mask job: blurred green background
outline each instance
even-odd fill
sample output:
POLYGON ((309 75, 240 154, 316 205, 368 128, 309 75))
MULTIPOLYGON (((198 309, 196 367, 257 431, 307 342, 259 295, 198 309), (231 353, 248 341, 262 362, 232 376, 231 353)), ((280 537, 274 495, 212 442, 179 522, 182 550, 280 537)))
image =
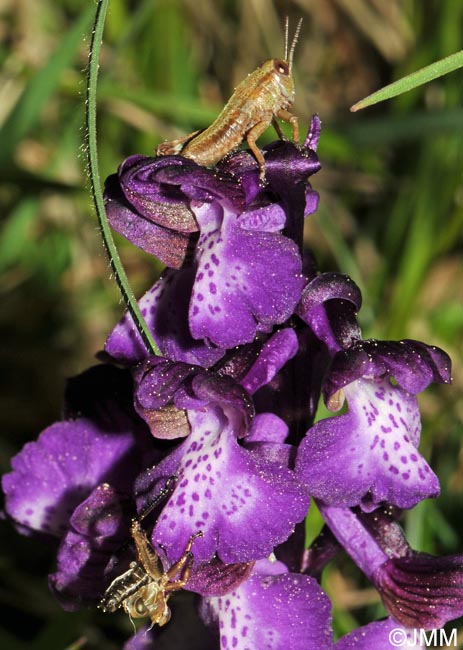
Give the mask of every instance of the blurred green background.
MULTIPOLYGON (((306 238, 323 271, 338 269, 351 275, 363 291, 364 305, 359 315, 365 338, 416 338, 445 348, 454 361, 454 385, 433 387, 420 397, 423 414, 423 451, 442 481, 441 499, 424 503, 407 515, 404 522, 413 547, 438 554, 463 552, 462 350, 463 290, 462 257, 463 169, 463 72, 459 71, 387 103, 353 115, 348 106, 387 83, 462 48, 463 1, 448 0, 111 0, 101 59, 99 93, 99 153, 102 178, 113 172, 125 157, 135 152, 150 155, 158 142, 210 124, 238 82, 266 58, 282 55, 284 17, 288 14, 293 30, 300 15, 305 19, 295 58, 296 100, 294 108, 303 129, 315 111, 324 121, 319 153, 324 169, 312 179, 321 196, 319 212, 308 220, 306 238)), ((59 416, 64 379, 88 367, 123 309, 99 236, 85 169, 84 116, 87 53, 94 3, 70 0, 0 0, 0 229, 1 427, 0 452, 1 472, 9 471, 9 458, 59 416)), ((54 566, 54 550, 18 535, 7 522, 1 522, 0 587, 1 647, 12 649, 117 648, 132 632, 125 616, 104 617, 93 612, 64 614, 48 592, 46 575, 54 566)), ((338 634, 378 614, 377 592, 360 580, 350 564, 339 563, 332 566, 324 585, 333 599, 338 634)), ((146 255, 118 237, 123 260, 137 295, 151 284, 160 267, 146 255)), ((270 131, 260 142, 275 138, 270 131)))

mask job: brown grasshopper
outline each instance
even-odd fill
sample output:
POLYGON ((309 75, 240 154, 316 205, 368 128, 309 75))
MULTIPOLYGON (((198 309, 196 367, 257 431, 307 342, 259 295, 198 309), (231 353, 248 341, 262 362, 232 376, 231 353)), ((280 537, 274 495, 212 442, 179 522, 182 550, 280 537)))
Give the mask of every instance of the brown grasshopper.
POLYGON ((260 179, 265 180, 265 162, 263 154, 255 142, 272 122, 279 137, 283 139, 282 131, 276 120, 277 117, 291 124, 293 141, 298 143, 299 139, 298 118, 289 112, 294 101, 295 93, 292 71, 293 57, 301 26, 302 18, 298 24, 288 53, 288 18, 286 18, 285 29, 285 44, 284 59, 270 59, 250 74, 240 83, 216 120, 205 130, 196 131, 182 138, 160 144, 156 150, 156 155, 167 155, 180 154, 204 166, 213 165, 238 146, 246 138, 248 145, 258 162, 260 169, 260 179))

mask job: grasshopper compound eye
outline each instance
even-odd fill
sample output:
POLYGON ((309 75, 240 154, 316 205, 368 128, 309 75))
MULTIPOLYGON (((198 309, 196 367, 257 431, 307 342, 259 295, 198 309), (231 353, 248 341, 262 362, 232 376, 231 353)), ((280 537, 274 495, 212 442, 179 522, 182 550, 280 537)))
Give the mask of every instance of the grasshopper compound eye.
POLYGON ((288 64, 284 61, 279 59, 275 59, 274 62, 274 68, 277 73, 281 75, 288 76, 289 74, 289 68, 288 64))

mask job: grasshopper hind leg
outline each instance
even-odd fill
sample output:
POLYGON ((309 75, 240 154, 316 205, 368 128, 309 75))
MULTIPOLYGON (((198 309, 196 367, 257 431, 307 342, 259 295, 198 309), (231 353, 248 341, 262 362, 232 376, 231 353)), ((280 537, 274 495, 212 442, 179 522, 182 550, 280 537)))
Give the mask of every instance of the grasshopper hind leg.
POLYGON ((161 143, 156 147, 155 152, 156 156, 163 156, 180 154, 187 144, 195 138, 204 129, 200 129, 178 139, 161 143))

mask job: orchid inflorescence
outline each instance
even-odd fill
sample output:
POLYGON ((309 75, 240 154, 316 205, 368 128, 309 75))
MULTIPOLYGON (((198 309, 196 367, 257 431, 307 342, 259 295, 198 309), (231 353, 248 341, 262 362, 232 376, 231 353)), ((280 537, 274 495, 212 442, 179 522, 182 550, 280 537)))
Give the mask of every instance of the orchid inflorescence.
MULTIPOLYGON (((411 549, 397 521, 401 511, 439 494, 439 481, 420 451, 420 415, 416 396, 432 382, 450 382, 450 360, 443 350, 412 340, 390 341, 364 340, 355 316, 361 306, 361 291, 347 275, 317 271, 313 255, 302 247, 303 219, 317 210, 318 196, 307 180, 321 168, 316 152, 320 131, 319 117, 313 116, 303 147, 282 140, 265 147, 266 183, 260 181, 258 164, 249 152, 237 151, 209 170, 182 156, 131 156, 106 180, 105 207, 112 227, 136 245, 161 260, 167 268, 138 304, 162 356, 151 355, 130 315, 126 314, 110 333, 97 365, 67 383, 64 419, 50 426, 12 460, 12 471, 3 477, 7 513, 21 533, 58 540, 57 569, 49 578, 50 587, 66 610, 98 605, 108 587, 134 560, 130 523, 140 517, 153 549, 166 570, 177 562, 196 533, 186 589, 200 596, 199 616, 213 634, 204 641, 204 648, 323 650, 390 648, 388 634, 399 627, 410 637, 414 628, 434 629, 463 614, 463 556, 435 557, 411 549), (325 565, 343 548, 378 590, 389 618, 367 625, 334 642, 330 616, 330 600, 318 584, 325 565), (312 497, 326 523, 319 537, 306 550, 303 525, 312 497), (314 422, 320 398, 333 415, 314 422)), ((156 627, 147 636, 144 629, 128 642, 127 648, 155 647, 156 627)))

